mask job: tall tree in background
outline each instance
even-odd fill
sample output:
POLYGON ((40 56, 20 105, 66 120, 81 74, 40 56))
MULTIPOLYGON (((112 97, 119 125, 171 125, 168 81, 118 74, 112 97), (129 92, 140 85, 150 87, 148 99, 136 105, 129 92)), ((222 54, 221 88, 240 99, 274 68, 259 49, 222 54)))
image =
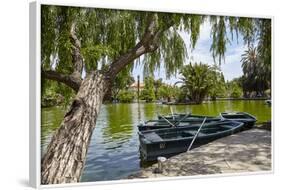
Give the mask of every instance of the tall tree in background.
POLYGON ((162 79, 160 78, 161 79, 154 80, 154 84, 155 94, 156 99, 159 99, 159 93, 158 93, 160 86, 161 88, 162 83, 162 79))
POLYGON ((257 50, 259 54, 260 60, 260 64, 261 68, 260 69, 264 71, 266 82, 267 80, 267 85, 269 89, 271 86, 271 43, 271 32, 272 34, 271 27, 271 20, 269 19, 260 19, 257 21, 258 29, 259 27, 258 34, 258 43, 257 50))
MULTIPOLYGON (((207 95, 211 93, 212 95, 216 93, 216 92, 210 90, 216 90, 220 84, 221 82, 221 78, 216 76, 218 72, 217 67, 212 67, 206 64, 200 63, 189 63, 191 64, 184 66, 180 73, 184 77, 181 77, 181 83, 184 85, 180 86, 185 93, 189 100, 198 104, 203 102, 202 101, 207 97, 207 95)), ((220 74, 217 76, 221 76, 220 74)))
POLYGON ((226 87, 225 83, 224 76, 220 69, 217 65, 215 65, 210 68, 210 74, 209 72, 210 77, 210 81, 209 82, 211 83, 211 87, 208 94, 212 100, 216 100, 217 97, 224 97, 226 92, 226 87))
POLYGON ((228 97, 233 98, 241 98, 243 94, 241 80, 240 78, 236 78, 232 79, 233 80, 227 82, 226 85, 228 96, 228 97))
POLYGON ((245 91, 247 88, 247 91, 251 92, 256 90, 257 81, 256 80, 258 69, 258 64, 259 60, 256 48, 250 47, 242 55, 242 60, 241 58, 243 72, 244 76, 243 81, 245 88, 246 86, 245 91))
POLYGON ((242 54, 242 60, 241 58, 243 72, 244 74, 242 78, 242 85, 246 95, 248 96, 248 94, 254 91, 258 94, 263 95, 265 90, 269 88, 270 86, 270 77, 271 73, 269 64, 264 62, 265 61, 263 60, 257 49, 251 46, 244 52, 246 53, 242 54))
MULTIPOLYGON (((200 26, 203 22, 210 21, 212 28, 212 34, 213 42, 211 48, 214 58, 223 59, 227 43, 226 32, 227 28, 243 35, 245 42, 251 42, 255 30, 264 35, 264 30, 260 30, 262 26, 256 24, 255 19, 234 17, 213 16, 207 17, 198 15, 128 11, 101 9, 96 9, 43 5, 41 9, 41 64, 43 80, 54 80, 63 84, 76 93, 69 108, 62 121, 59 128, 54 134, 45 154, 42 158, 41 165, 41 183, 46 184, 78 182, 82 173, 91 137, 104 96, 111 87, 117 75, 126 67, 132 68, 134 63, 144 64, 144 72, 152 73, 155 69, 159 67, 162 60, 168 77, 176 73, 178 68, 182 66, 186 58, 186 45, 178 31, 184 31, 190 34, 190 47, 194 48, 200 32, 200 26), (138 58, 143 55, 143 59, 138 58)), ((43 89, 47 86, 42 85, 43 89)))
POLYGON ((180 90, 177 86, 173 86, 163 83, 162 84, 159 88, 158 93, 158 98, 160 98, 165 101, 170 102, 172 98, 176 98, 175 99, 179 96, 180 92, 180 90))
POLYGON ((144 82, 144 88, 141 93, 142 93, 142 98, 147 102, 151 102, 155 100, 156 99, 154 82, 155 82, 153 78, 153 77, 148 76, 150 77, 145 77, 144 82))

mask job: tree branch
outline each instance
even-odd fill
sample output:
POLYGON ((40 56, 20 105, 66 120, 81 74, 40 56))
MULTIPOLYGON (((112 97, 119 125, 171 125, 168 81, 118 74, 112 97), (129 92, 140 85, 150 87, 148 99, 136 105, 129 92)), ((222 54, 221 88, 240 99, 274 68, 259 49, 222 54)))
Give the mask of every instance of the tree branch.
POLYGON ((42 68, 41 76, 47 79, 52 80, 63 83, 71 88, 75 91, 77 92, 79 89, 82 81, 81 79, 77 79, 76 77, 72 75, 68 75, 60 73, 55 71, 50 70, 48 71, 44 71, 42 68))
POLYGON ((81 78, 82 71, 83 67, 83 58, 80 51, 81 49, 81 45, 80 41, 77 36, 75 31, 76 27, 76 22, 73 22, 71 26, 70 33, 70 38, 72 45, 72 60, 74 68, 74 70, 73 75, 74 75, 81 78))
POLYGON ((45 71, 42 69, 41 73, 44 78, 52 80, 63 83, 71 88, 75 91, 77 92, 79 89, 82 81, 81 74, 82 76, 83 62, 83 58, 81 54, 81 45, 80 41, 77 36, 75 31, 76 27, 76 22, 74 21, 71 26, 70 31, 70 35, 69 37, 72 44, 72 61, 74 72, 70 75, 63 74, 53 70, 45 71))
POLYGON ((149 19, 149 21, 144 34, 141 40, 137 43, 135 47, 131 49, 126 53, 118 58, 114 61, 112 63, 107 73, 107 77, 112 80, 113 80, 120 71, 127 65, 131 63, 137 58, 146 53, 151 52, 152 52, 158 48, 158 39, 163 30, 159 30, 157 24, 157 14, 153 14, 149 19))

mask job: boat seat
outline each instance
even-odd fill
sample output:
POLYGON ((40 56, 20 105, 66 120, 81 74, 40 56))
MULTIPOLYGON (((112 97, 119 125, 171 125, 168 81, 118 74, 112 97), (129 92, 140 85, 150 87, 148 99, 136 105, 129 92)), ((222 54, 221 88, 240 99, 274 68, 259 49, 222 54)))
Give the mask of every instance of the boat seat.
POLYGON ((191 124, 188 122, 182 122, 177 125, 178 126, 187 126, 191 124))
POLYGON ((197 131, 198 130, 191 130, 184 132, 190 134, 192 135, 196 135, 197 131))
POLYGON ((155 122, 149 122, 145 123, 145 126, 153 126, 157 123, 155 122))
POLYGON ((233 126, 230 126, 224 125, 220 127, 222 128, 229 129, 233 129, 233 126))
POLYGON ((145 138, 150 141, 152 142, 163 141, 163 140, 159 135, 154 132, 150 133, 149 133, 145 135, 145 138))

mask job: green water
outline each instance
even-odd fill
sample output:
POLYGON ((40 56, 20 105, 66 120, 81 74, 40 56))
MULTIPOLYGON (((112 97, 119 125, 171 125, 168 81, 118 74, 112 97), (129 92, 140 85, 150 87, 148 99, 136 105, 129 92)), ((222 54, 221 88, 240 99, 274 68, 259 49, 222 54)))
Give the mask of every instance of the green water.
MULTIPOLYGON (((271 119, 271 108, 264 103, 264 101, 217 101, 215 102, 210 102, 199 105, 184 105, 170 106, 166 105, 134 103, 135 104, 112 104, 102 105, 101 111, 98 117, 96 127, 92 137, 88 152, 86 164, 82 176, 82 181, 90 181, 113 180, 124 178, 129 175, 140 170, 140 168, 144 166, 139 157, 139 144, 136 125, 148 119, 154 119, 157 117, 157 113, 162 114, 169 114, 171 109, 176 113, 193 112, 191 113, 198 114, 216 116, 221 112, 232 111, 244 111, 256 116, 259 122, 267 121, 271 119)), ((59 126, 64 114, 64 110, 60 107, 42 108, 41 149, 43 155, 50 140, 54 132, 59 126)))

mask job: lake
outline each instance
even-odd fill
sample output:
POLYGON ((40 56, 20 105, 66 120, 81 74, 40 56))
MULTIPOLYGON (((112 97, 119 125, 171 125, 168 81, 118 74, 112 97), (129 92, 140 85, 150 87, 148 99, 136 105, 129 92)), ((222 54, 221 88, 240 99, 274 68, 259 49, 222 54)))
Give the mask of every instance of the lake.
MULTIPOLYGON (((162 114, 170 114, 170 106, 174 112, 183 113, 192 112, 193 114, 212 115, 217 116, 220 112, 231 111, 242 111, 247 112, 257 117, 258 122, 262 122, 271 120, 271 108, 262 101, 258 101, 244 100, 240 101, 221 101, 207 102, 200 105, 166 105, 138 103, 126 104, 108 104, 102 105, 101 111, 97 120, 97 124, 92 136, 86 162, 81 181, 84 182, 108 180, 115 180, 125 178, 129 175, 140 170, 141 167, 146 167, 147 164, 141 162, 139 155, 139 144, 137 132, 138 132, 137 125, 145 120, 154 119, 157 117, 157 113, 162 114)), ((41 144, 41 154, 44 154, 47 146, 54 132, 59 126, 66 111, 61 107, 42 108, 41 144)))

